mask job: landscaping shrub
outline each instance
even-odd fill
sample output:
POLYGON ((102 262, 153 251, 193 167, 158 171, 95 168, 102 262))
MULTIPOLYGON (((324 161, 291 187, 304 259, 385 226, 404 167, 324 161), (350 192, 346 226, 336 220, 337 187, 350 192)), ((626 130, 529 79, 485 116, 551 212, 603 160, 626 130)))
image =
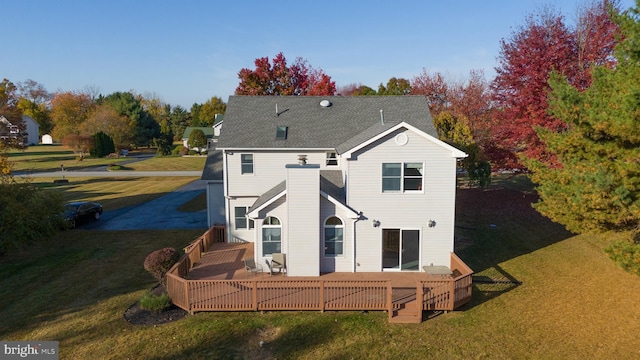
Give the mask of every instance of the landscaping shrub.
POLYGON ((180 254, 173 248, 167 247, 150 253, 146 258, 144 262, 144 268, 157 280, 163 285, 165 285, 165 279, 166 273, 180 258, 180 254))
POLYGON ((189 150, 187 147, 182 146, 179 151, 179 154, 183 156, 188 154, 189 150))
POLYGON ((158 313, 159 313, 171 306, 171 301, 170 297, 166 294, 155 295, 148 291, 139 301, 140 305, 143 309, 158 313))
POLYGON ((626 271, 640 276, 640 243, 635 242, 632 240, 619 240, 608 246, 605 250, 608 254, 610 258, 626 271))
POLYGON ((188 155, 193 156, 198 154, 198 152, 194 150, 189 150, 188 153, 188 155))

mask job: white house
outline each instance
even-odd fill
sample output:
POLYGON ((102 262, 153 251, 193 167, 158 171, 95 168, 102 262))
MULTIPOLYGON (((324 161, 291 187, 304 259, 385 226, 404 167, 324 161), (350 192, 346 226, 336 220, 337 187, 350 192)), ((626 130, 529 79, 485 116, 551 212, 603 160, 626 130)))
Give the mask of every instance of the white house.
POLYGON ((457 160, 466 157, 465 153, 439 140, 425 98, 421 96, 302 97, 257 96, 231 96, 228 103, 224 128, 214 151, 210 151, 202 178, 207 181, 209 225, 226 223, 227 241, 253 242, 256 261, 263 264, 275 253, 286 253, 288 276, 315 276, 327 272, 421 271, 428 265, 449 266, 454 246, 454 227, 457 160))
POLYGON ((0 115, 0 138, 7 139, 11 138, 14 139, 19 139, 26 146, 39 144, 39 125, 34 119, 26 115, 22 115, 22 126, 12 124, 8 119, 0 115))

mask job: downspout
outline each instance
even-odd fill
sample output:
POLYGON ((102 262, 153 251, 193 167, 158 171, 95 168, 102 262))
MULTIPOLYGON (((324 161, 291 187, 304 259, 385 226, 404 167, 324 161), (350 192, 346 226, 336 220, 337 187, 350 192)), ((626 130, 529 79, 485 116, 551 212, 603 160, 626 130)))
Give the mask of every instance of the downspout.
POLYGON ((227 243, 230 243, 231 232, 229 227, 230 221, 230 200, 228 192, 228 179, 229 175, 227 158, 228 154, 226 150, 224 150, 223 165, 223 174, 224 178, 223 183, 223 188, 225 203, 225 221, 226 235, 227 239, 225 239, 227 243))

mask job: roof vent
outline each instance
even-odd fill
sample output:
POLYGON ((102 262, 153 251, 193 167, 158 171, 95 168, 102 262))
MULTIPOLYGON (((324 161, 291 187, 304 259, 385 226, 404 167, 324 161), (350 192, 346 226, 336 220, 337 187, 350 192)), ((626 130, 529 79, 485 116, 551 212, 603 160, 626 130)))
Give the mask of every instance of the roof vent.
POLYGON ((323 107, 329 107, 333 104, 330 101, 325 99, 320 102, 320 106, 323 107))

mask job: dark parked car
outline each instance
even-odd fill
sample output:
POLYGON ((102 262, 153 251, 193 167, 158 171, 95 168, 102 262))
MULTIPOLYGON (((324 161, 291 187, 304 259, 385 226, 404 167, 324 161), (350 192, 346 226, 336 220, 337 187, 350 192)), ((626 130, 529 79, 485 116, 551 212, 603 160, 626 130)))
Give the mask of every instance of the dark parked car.
POLYGON ((64 205, 65 212, 64 213, 64 218, 68 223, 71 228, 75 228, 79 224, 92 220, 96 221, 100 219, 103 209, 101 204, 92 202, 69 202, 64 205))

